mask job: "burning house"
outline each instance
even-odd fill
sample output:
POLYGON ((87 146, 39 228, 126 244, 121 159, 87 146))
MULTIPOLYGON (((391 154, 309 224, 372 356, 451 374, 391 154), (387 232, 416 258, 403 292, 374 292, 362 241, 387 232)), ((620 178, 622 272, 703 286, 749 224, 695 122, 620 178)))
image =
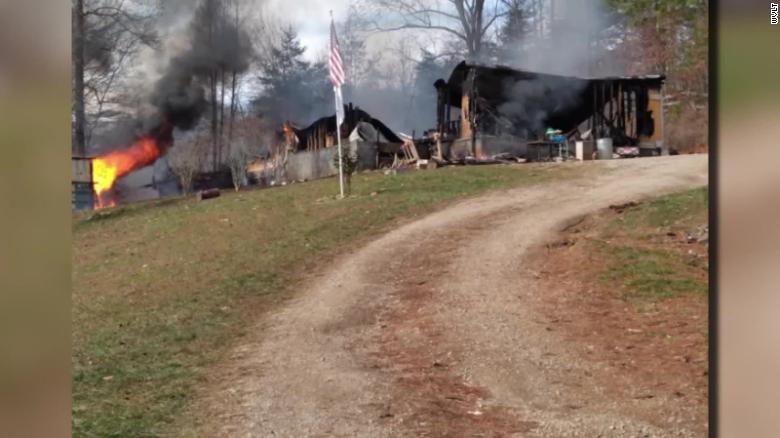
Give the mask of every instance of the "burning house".
MULTIPOLYGON (((88 158, 88 165, 74 159, 74 208, 88 205, 81 201, 88 183, 93 189, 94 207, 99 208, 114 205, 117 201, 115 190, 118 181, 133 173, 152 166, 174 146, 176 137, 193 130, 209 114, 212 142, 210 163, 215 170, 222 164, 218 139, 221 135, 224 122, 224 106, 218 97, 218 78, 222 81, 221 99, 224 100, 225 78, 232 74, 234 78, 248 69, 254 52, 249 35, 224 14, 215 14, 215 2, 199 2, 194 8, 189 24, 169 36, 181 49, 171 53, 164 64, 159 65, 160 76, 146 89, 138 91, 144 98, 144 104, 138 107, 135 115, 131 116, 134 128, 131 136, 116 135, 109 152, 88 158)), ((87 153, 109 150, 102 144, 87 153)))
POLYGON ((114 190, 115 186, 119 179, 155 163, 167 150, 173 144, 173 126, 164 121, 159 124, 134 140, 127 147, 94 157, 72 157, 72 209, 79 210, 97 208, 97 209, 115 206, 117 201, 114 190))
POLYGON ((545 143, 545 131, 549 128, 561 131, 569 139, 586 137, 611 139, 615 147, 631 147, 651 153, 660 153, 663 143, 662 89, 665 77, 659 75, 651 76, 580 78, 524 71, 502 66, 488 66, 461 62, 453 71, 448 80, 440 79, 435 82, 437 93, 437 132, 441 142, 439 153, 443 159, 459 159, 465 157, 485 158, 502 154, 510 154, 523 157, 530 156, 534 146, 545 143))
MULTIPOLYGON (((282 156, 279 164, 284 170, 284 179, 292 181, 303 181, 335 175, 339 171, 333 164, 333 157, 337 153, 336 118, 335 114, 317 120, 305 127, 301 127, 289 121, 285 122, 277 135, 280 146, 276 148, 282 156)), ((345 117, 340 129, 342 147, 357 152, 359 159, 358 168, 362 170, 375 169, 392 163, 404 141, 382 122, 351 103, 345 106, 345 117)), ((267 165, 257 164, 250 167, 250 174, 255 167, 255 173, 268 170, 267 165)))

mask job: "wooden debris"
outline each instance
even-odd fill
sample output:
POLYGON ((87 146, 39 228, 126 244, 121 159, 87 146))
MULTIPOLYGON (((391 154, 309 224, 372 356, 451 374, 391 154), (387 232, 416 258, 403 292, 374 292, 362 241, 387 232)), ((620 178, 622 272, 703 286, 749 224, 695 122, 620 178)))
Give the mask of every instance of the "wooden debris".
POLYGON ((432 160, 418 160, 417 163, 417 169, 436 169, 438 165, 436 161, 432 160))

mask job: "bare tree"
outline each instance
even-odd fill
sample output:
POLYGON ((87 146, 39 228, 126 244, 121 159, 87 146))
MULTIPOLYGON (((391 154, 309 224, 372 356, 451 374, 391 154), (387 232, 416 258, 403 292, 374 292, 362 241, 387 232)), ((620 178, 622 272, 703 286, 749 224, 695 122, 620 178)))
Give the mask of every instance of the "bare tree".
POLYGON ((336 24, 343 63, 348 79, 344 87, 344 95, 347 100, 354 99, 355 91, 365 85, 368 78, 375 75, 374 66, 381 61, 381 53, 367 53, 366 40, 369 35, 367 30, 372 24, 356 3, 351 3, 344 19, 336 24))
POLYGON ((484 44, 489 34, 490 29, 496 24, 499 19, 507 14, 506 4, 504 0, 447 0, 441 3, 433 0, 368 0, 378 7, 383 16, 400 17, 400 21, 390 24, 382 24, 380 19, 374 20, 374 29, 381 31, 393 31, 405 29, 418 29, 440 31, 450 35, 463 43, 469 60, 480 60, 483 54, 484 44))
POLYGON ((226 142, 231 136, 229 121, 227 139, 225 134, 225 108, 226 94, 229 81, 233 92, 231 109, 228 109, 228 116, 235 115, 235 108, 238 100, 235 95, 236 88, 231 86, 238 83, 239 75, 246 71, 253 55, 253 45, 241 16, 240 0, 202 0, 196 8, 192 25, 194 36, 193 44, 206 49, 211 55, 210 65, 204 67, 203 75, 208 86, 209 115, 211 142, 211 164, 214 171, 218 170, 227 154, 223 150, 226 142))
POLYGON ((105 106, 110 103, 116 103, 114 90, 120 77, 127 71, 129 63, 142 45, 154 46, 157 41, 153 26, 155 10, 146 0, 74 0, 72 5, 73 47, 72 53, 73 75, 73 146, 75 154, 85 155, 94 127, 105 116, 114 112, 105 110, 105 106))
POLYGON ((234 143, 231 148, 228 157, 228 166, 230 170, 233 184, 235 191, 239 191, 241 186, 246 184, 246 179, 247 165, 249 161, 249 154, 243 141, 238 143, 234 143))
MULTIPOLYGON (((235 119, 239 110, 240 102, 241 82, 244 71, 249 65, 238 65, 234 62, 228 62, 223 66, 222 87, 222 102, 220 136, 228 148, 225 155, 230 156, 230 148, 232 143, 235 119), (225 87, 229 80, 230 94, 227 137, 225 137, 224 131, 225 117, 224 113, 225 87)), ((253 39, 254 23, 251 21, 260 21, 262 26, 262 17, 261 12, 252 10, 253 0, 226 0, 225 9, 226 21, 231 23, 230 31, 233 35, 236 44, 251 47, 248 63, 256 62, 257 58, 255 46, 253 39)))
POLYGON ((227 157, 233 184, 236 191, 246 183, 247 171, 247 166, 251 160, 260 159, 261 155, 262 144, 267 141, 266 134, 268 132, 260 119, 255 117, 244 117, 234 121, 234 131, 233 138, 227 157))
MULTIPOLYGON (((231 74, 231 96, 230 101, 229 122, 227 143, 229 147, 232 142, 234 123, 238 101, 236 97, 238 90, 238 74, 236 70, 233 70, 231 74)), ((240 22, 239 18, 240 14, 240 2, 236 1, 234 3, 234 26, 239 30, 240 22)), ((230 152, 228 149, 228 155, 230 152)))
POLYGON ((176 146, 172 148, 168 154, 168 162, 171 169, 178 179, 183 193, 186 195, 191 192, 193 180, 200 171, 203 164, 203 156, 205 151, 207 151, 210 141, 210 137, 202 130, 198 130, 189 140, 179 142, 176 146))
POLYGON ((84 21, 84 7, 83 0, 75 0, 72 6, 72 53, 73 75, 74 80, 73 89, 73 109, 74 113, 73 130, 73 149, 74 155, 82 156, 86 155, 85 126, 86 122, 84 96, 84 66, 85 62, 84 49, 85 19, 84 21))

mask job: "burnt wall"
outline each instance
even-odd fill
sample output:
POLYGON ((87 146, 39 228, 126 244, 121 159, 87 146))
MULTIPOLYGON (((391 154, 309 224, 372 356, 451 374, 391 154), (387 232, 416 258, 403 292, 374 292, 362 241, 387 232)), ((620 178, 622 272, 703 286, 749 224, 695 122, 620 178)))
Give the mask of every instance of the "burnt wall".
POLYGON ((312 151, 300 151, 296 153, 288 154, 285 170, 288 181, 296 181, 311 180, 331 176, 337 174, 338 170, 332 163, 333 157, 337 152, 337 148, 326 148, 312 151))
MULTIPOLYGON (((300 151, 296 153, 292 153, 288 155, 285 170, 288 181, 297 181, 310 180, 338 175, 338 168, 333 164, 334 158, 338 152, 338 147, 331 147, 322 149, 309 151, 300 151)), ((357 148, 359 157, 358 170, 365 170, 374 169, 376 165, 377 146, 374 142, 356 142, 346 143, 341 146, 346 150, 348 148, 357 148)))
POLYGON ((520 138, 508 135, 498 136, 483 135, 478 134, 472 143, 472 138, 463 138, 457 139, 449 143, 442 143, 444 156, 451 160, 458 160, 466 157, 489 158, 501 154, 510 154, 520 157, 525 157, 527 150, 527 142, 520 138))
POLYGON ((482 135, 476 137, 476 156, 480 158, 489 158, 501 154, 510 154, 522 157, 526 155, 527 147, 526 141, 519 138, 507 135, 501 136, 488 136, 482 135))

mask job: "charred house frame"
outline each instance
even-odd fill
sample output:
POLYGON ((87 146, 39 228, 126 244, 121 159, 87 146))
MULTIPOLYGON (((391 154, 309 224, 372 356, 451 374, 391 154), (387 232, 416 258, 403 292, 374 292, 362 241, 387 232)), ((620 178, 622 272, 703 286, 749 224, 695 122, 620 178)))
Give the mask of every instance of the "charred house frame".
POLYGON ((661 148, 663 144, 663 85, 665 78, 660 75, 621 77, 581 78, 530 72, 502 66, 486 66, 461 62, 453 71, 448 80, 440 79, 433 84, 437 90, 437 131, 450 158, 466 155, 478 157, 507 152, 523 155, 528 144, 543 139, 545 130, 549 128, 559 129, 571 138, 580 136, 589 129, 594 138, 612 138, 615 146, 633 146, 661 148))

